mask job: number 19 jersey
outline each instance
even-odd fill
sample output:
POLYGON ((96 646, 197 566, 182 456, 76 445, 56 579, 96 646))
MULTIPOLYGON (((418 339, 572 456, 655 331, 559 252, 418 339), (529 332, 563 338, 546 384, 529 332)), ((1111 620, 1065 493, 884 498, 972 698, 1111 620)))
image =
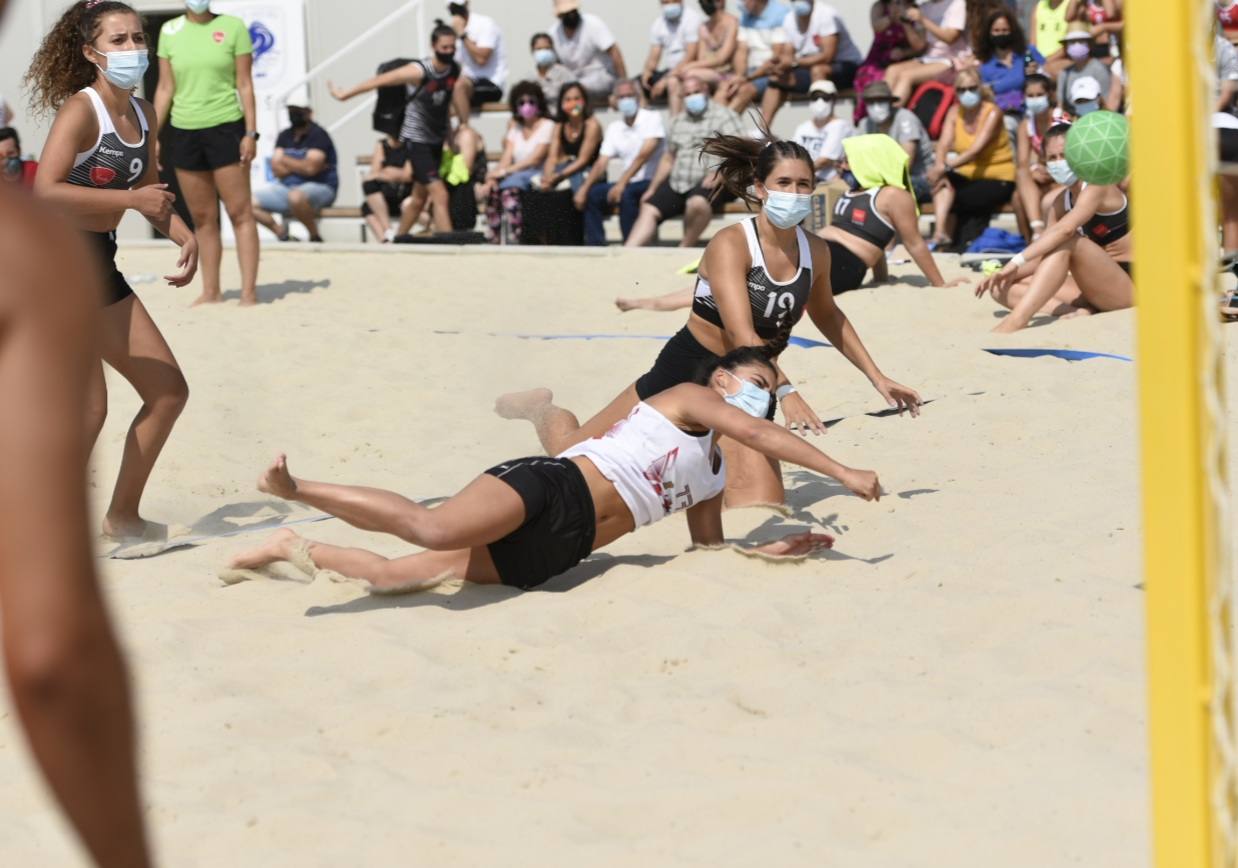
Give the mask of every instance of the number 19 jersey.
POLYGON ((88 87, 83 90, 90 99, 95 111, 99 127, 99 137, 93 148, 76 156, 74 167, 68 177, 68 183, 89 188, 116 190, 130 189, 144 174, 147 166, 149 130, 146 117, 138 101, 131 96, 131 103, 138 117, 142 132, 141 140, 133 145, 121 139, 101 98, 93 88, 88 87))

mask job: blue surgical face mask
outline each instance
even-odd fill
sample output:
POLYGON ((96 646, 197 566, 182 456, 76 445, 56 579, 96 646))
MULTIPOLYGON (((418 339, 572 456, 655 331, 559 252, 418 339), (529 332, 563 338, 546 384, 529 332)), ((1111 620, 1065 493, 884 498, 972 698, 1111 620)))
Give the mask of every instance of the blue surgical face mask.
POLYGON ((537 66, 543 68, 547 68, 553 65, 556 60, 556 55, 553 49, 545 48, 540 48, 533 51, 533 57, 537 66))
POLYGON ((639 110, 639 100, 635 97, 622 97, 617 100, 617 107, 621 114, 627 119, 633 118, 639 110))
POLYGON ((149 53, 146 48, 126 51, 102 52, 95 50, 99 54, 105 56, 108 64, 106 69, 99 67, 108 81, 120 89, 131 90, 140 85, 149 65, 149 53))
POLYGON ((684 97, 684 105, 689 114, 700 115, 706 110, 708 103, 708 96, 704 93, 694 93, 684 97))
POLYGON ((1076 103, 1074 106, 1076 115, 1080 117, 1100 109, 1098 101, 1092 100, 1076 103))
POLYGON ((20 174, 23 170, 23 160, 19 157, 10 157, 5 160, 4 169, 5 174, 10 175, 15 175, 20 174))
POLYGON ((797 194, 778 191, 769 191, 764 204, 764 211, 769 220, 777 227, 781 229, 789 229, 801 223, 811 212, 811 194, 797 194))
POLYGON ((669 21, 675 21, 679 20, 683 12, 683 7, 681 3, 664 4, 662 8, 662 13, 665 19, 669 21))
POLYGON ((980 103, 982 98, 978 91, 963 91, 958 94, 959 103, 965 108, 970 109, 977 107, 980 103))
POLYGON ((755 418, 765 419, 769 411, 771 396, 769 392, 754 384, 739 377, 730 371, 724 371, 740 384, 739 391, 734 394, 727 394, 723 396, 726 403, 755 418))
POLYGON ((813 5, 809 0, 797 0, 793 3, 793 7, 796 14, 801 17, 806 17, 810 15, 812 11, 813 5))
POLYGON ((1029 112, 1034 115, 1041 115, 1050 108, 1050 102, 1048 96, 1035 96, 1033 97, 1027 97, 1025 101, 1026 107, 1029 112))
POLYGON ((1048 160, 1046 163, 1046 169, 1055 182, 1067 186, 1071 186, 1077 182, 1078 178, 1064 158, 1059 160, 1048 160))
POLYGON ((185 6, 192 12, 196 14, 201 14, 206 12, 209 8, 211 0, 185 0, 185 6))

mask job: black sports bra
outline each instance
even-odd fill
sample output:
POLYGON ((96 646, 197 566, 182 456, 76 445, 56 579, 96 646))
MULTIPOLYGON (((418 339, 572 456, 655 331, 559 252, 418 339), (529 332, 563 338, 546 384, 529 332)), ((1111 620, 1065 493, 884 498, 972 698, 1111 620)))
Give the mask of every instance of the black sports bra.
POLYGON ((896 233, 893 227, 877 209, 876 198, 882 187, 876 187, 868 190, 848 193, 842 196, 835 204, 833 225, 846 232, 883 249, 895 238, 896 233))
MULTIPOLYGON (((801 227, 796 227, 799 252, 799 268, 792 280, 782 284, 773 280, 767 272, 754 217, 742 223, 747 240, 752 264, 748 272, 746 281, 755 331, 763 339, 773 339, 787 320, 793 325, 802 317, 813 283, 812 258, 807 235, 801 227)), ((719 328, 724 327, 710 283, 704 276, 698 276, 692 307, 694 313, 719 328)))
MULTIPOLYGON (((1080 231, 1088 238, 1102 247, 1118 240, 1130 232, 1129 215, 1129 200, 1123 193, 1123 205, 1118 211, 1107 214, 1098 212, 1081 227, 1080 231)), ((1065 209, 1071 211, 1073 204, 1069 187, 1065 192, 1065 209)), ((1087 186, 1086 181, 1083 186, 1087 186)))

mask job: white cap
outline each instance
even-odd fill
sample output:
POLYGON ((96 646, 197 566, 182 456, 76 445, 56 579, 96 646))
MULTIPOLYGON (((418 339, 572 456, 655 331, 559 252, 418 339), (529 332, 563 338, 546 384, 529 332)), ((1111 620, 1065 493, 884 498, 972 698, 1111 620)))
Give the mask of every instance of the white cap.
POLYGON ((1071 86, 1069 96, 1071 101, 1076 103, 1099 99, 1101 87, 1098 81, 1090 76, 1083 76, 1076 79, 1071 86))
POLYGON ((1073 30, 1068 32, 1061 38, 1060 42, 1064 43, 1070 41, 1084 40, 1089 41, 1092 39, 1092 35, 1088 31, 1078 30, 1073 30))
POLYGON ((820 93, 828 95, 833 95, 837 94, 837 89, 834 83, 828 79, 824 79, 813 82, 809 89, 809 94, 813 94, 820 93))

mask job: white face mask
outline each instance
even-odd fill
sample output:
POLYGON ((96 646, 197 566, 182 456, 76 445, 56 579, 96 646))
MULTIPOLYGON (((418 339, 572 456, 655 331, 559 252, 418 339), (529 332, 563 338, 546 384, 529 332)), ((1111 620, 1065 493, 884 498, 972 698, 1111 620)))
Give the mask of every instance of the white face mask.
POLYGON ((1077 182, 1078 178, 1065 159, 1059 159, 1046 161, 1046 169, 1055 182, 1067 186, 1071 186, 1077 182))
POLYGON ((884 123, 890 118, 891 112, 891 107, 885 103, 874 103, 866 105, 866 112, 867 116, 873 123, 880 124, 884 123))
POLYGON ((834 107, 833 100, 828 100, 814 99, 811 105, 811 109, 813 117, 818 120, 827 118, 832 115, 834 107))

